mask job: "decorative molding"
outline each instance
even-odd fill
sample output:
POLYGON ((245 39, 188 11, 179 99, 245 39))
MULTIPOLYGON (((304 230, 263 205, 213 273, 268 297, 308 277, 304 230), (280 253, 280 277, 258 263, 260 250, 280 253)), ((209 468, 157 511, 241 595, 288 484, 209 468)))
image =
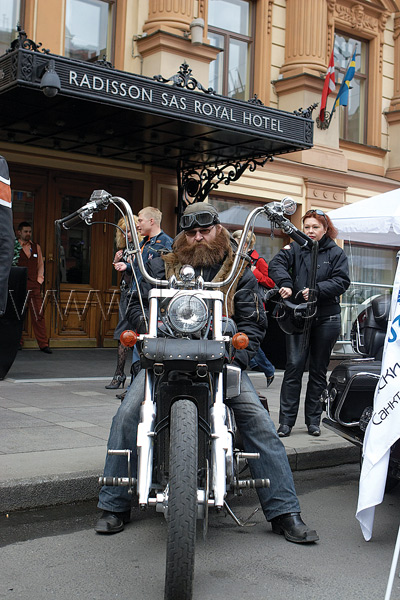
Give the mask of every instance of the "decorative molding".
POLYGON ((394 31, 393 36, 394 40, 397 40, 400 34, 400 13, 396 13, 396 15, 394 18, 394 31))
POLYGON ((334 46, 335 22, 334 12, 335 10, 336 0, 328 0, 327 5, 327 24, 328 28, 327 35, 327 63, 328 61, 334 46))
POLYGON ((271 34, 272 28, 272 15, 274 0, 268 0, 267 17, 267 34, 271 34))
POLYGON ((344 205, 346 201, 346 194, 348 189, 348 185, 333 181, 329 182, 323 181, 319 179, 312 179, 305 177, 305 201, 304 212, 311 209, 316 208, 324 210, 325 212, 344 205))
POLYGON ((335 4, 335 19, 344 23, 348 26, 359 31, 374 33, 378 31, 379 27, 379 20, 376 18, 369 15, 365 14, 364 6, 358 3, 354 3, 351 7, 335 4))

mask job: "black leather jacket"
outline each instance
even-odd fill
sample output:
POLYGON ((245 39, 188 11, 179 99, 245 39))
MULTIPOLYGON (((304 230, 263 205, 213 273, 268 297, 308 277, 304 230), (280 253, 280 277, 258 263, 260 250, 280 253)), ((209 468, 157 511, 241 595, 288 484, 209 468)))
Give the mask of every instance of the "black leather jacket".
MULTIPOLYGON (((317 316, 326 316, 340 313, 340 296, 348 289, 350 282, 347 256, 341 248, 329 237, 323 236, 319 243, 316 284, 317 298, 317 316)), ((269 263, 269 275, 275 282, 278 287, 287 287, 293 290, 291 301, 298 303, 304 302, 303 296, 299 292, 309 286, 311 263, 311 250, 307 247, 300 247, 295 241, 279 251, 269 263)))
MULTIPOLYGON (((238 283, 234 299, 234 313, 233 318, 239 331, 247 334, 249 338, 249 346, 244 350, 236 350, 234 364, 245 370, 251 359, 257 351, 266 331, 266 318, 261 299, 258 294, 258 282, 250 270, 246 268, 238 283)), ((137 292, 133 292, 131 301, 128 308, 127 317, 133 329, 139 329, 142 315, 137 292)), ((152 278, 165 279, 165 270, 164 261, 160 258, 155 258, 147 269, 152 278)), ((217 264, 211 267, 195 268, 196 276, 201 274, 205 281, 211 281, 223 265, 217 264)), ((146 310, 148 309, 147 296, 152 286, 146 282, 141 281, 141 289, 146 310)))

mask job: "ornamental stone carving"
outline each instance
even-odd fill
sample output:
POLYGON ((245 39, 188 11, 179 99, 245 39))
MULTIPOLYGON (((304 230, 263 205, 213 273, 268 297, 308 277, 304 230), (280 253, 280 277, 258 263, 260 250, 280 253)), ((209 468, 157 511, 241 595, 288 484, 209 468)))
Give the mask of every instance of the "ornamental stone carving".
POLYGON ((340 20, 346 24, 351 26, 351 28, 362 31, 376 32, 378 31, 379 23, 378 19, 365 14, 365 8, 360 4, 356 3, 350 7, 336 4, 335 7, 335 19, 340 20))

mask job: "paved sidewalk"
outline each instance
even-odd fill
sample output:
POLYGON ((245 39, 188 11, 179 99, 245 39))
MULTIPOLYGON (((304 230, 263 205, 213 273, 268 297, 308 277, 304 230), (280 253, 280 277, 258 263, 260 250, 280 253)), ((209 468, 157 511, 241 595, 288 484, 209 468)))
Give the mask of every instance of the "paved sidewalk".
MULTIPOLYGON (((0 382, 0 512, 97 498, 98 490, 97 477, 102 474, 108 435, 112 418, 120 403, 114 390, 106 390, 104 386, 110 381, 116 365, 116 349, 54 349, 52 355, 46 355, 37 350, 24 349, 19 353, 5 380, 0 382)), ((286 448, 292 471, 331 466, 359 460, 359 450, 323 427, 321 437, 315 438, 308 435, 301 414, 291 436, 282 440, 286 448)), ((258 393, 267 396, 272 420, 278 426, 279 392, 283 373, 279 370, 267 393, 264 374, 249 373, 258 393)), ((126 369, 128 383, 128 363, 126 369)))

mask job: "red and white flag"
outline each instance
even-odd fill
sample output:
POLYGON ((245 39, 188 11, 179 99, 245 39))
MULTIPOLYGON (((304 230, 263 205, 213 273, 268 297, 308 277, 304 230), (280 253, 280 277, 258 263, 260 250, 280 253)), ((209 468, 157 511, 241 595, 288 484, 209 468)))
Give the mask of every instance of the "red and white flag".
POLYGON ((335 82, 334 55, 334 51, 332 51, 325 79, 322 93, 320 111, 319 116, 320 122, 324 121, 325 111, 326 106, 328 97, 330 93, 335 91, 336 87, 335 82))

